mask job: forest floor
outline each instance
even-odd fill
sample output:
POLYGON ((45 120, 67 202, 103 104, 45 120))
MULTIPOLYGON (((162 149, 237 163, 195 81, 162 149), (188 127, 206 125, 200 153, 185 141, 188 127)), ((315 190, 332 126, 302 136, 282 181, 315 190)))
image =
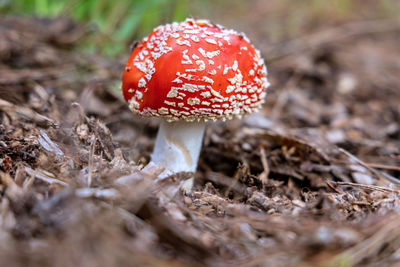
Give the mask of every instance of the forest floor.
POLYGON ((157 179, 163 169, 148 163, 157 130, 157 121, 137 117, 129 111, 118 89, 123 68, 123 61, 79 53, 73 48, 84 33, 81 27, 65 19, 43 20, 3 17, 0 21, 0 198, 0 266, 7 266, 238 266, 393 266, 400 261, 400 23, 386 20, 351 24, 330 28, 278 46, 259 47, 268 64, 271 85, 263 111, 238 120, 210 123, 207 128, 193 192, 186 195, 176 189, 187 174, 180 174, 163 179, 157 179))

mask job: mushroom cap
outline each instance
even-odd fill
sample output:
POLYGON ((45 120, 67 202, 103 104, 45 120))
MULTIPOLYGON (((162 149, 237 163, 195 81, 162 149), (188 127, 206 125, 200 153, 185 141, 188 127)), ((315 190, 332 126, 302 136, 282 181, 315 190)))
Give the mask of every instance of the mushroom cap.
POLYGON ((136 46, 128 59, 122 80, 123 95, 132 111, 143 116, 154 116, 165 117, 168 121, 183 120, 189 121, 198 120, 207 120, 230 119, 235 116, 241 116, 259 109, 264 101, 266 88, 269 84, 266 77, 267 71, 263 59, 244 34, 215 25, 206 20, 187 19, 187 21, 159 26, 136 46))

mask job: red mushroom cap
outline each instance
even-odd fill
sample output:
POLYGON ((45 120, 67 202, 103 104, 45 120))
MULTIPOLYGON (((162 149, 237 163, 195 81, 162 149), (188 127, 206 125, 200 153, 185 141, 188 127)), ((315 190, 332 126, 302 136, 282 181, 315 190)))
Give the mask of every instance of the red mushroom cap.
POLYGON ((260 108, 265 99, 265 91, 269 84, 266 78, 267 71, 264 62, 259 53, 250 43, 246 36, 211 23, 205 20, 198 20, 188 19, 184 22, 168 24, 157 28, 147 37, 136 46, 129 58, 122 79, 122 86, 123 94, 132 111, 143 116, 161 116, 170 121, 177 120, 210 120, 225 119, 249 113, 260 108))

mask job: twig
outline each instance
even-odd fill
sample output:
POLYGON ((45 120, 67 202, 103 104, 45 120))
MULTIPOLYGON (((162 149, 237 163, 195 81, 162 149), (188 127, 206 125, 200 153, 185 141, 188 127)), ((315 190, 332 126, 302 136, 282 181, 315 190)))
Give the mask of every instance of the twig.
POLYGON ((364 163, 368 166, 373 168, 384 169, 389 170, 400 171, 400 166, 392 166, 383 164, 375 163, 364 163))
POLYGON ((94 134, 93 134, 91 138, 91 143, 89 155, 88 166, 88 178, 87 183, 88 187, 90 187, 92 182, 93 164, 93 159, 94 151, 96 140, 96 138, 94 134))
POLYGON ((357 162, 359 164, 367 169, 373 173, 379 178, 384 179, 382 180, 386 179, 393 183, 398 184, 400 184, 400 180, 399 180, 392 176, 388 174, 383 175, 381 172, 373 168, 372 168, 352 154, 344 149, 340 148, 338 148, 339 150, 350 158, 357 162))
POLYGON ((268 181, 268 179, 270 171, 269 165, 266 156, 265 150, 262 146, 260 149, 260 157, 262 165, 264 170, 263 171, 259 176, 259 178, 263 184, 266 184, 268 181))
POLYGON ((67 183, 57 179, 53 178, 50 177, 39 170, 34 170, 28 167, 25 167, 25 170, 28 174, 33 176, 38 179, 50 184, 55 183, 65 186, 69 186, 68 185, 67 183))
POLYGON ((398 190, 391 189, 386 187, 371 185, 367 185, 355 183, 347 182, 332 182, 339 186, 349 186, 356 187, 369 190, 372 190, 384 192, 396 193, 396 194, 400 195, 400 191, 398 190))
MULTIPOLYGON (((339 194, 342 194, 343 192, 338 190, 332 183, 332 182, 326 182, 329 188, 330 188, 334 191, 339 194)), ((335 182, 333 182, 333 183, 337 184, 335 182)))

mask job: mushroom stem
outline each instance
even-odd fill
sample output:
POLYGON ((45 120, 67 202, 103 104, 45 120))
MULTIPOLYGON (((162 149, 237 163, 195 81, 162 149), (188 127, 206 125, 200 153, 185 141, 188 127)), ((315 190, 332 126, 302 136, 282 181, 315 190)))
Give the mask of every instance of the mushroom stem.
POLYGON ((182 172, 196 172, 199 155, 201 150, 203 137, 206 123, 204 122, 187 122, 183 121, 169 122, 162 120, 157 136, 151 159, 155 163, 175 173, 182 172))

